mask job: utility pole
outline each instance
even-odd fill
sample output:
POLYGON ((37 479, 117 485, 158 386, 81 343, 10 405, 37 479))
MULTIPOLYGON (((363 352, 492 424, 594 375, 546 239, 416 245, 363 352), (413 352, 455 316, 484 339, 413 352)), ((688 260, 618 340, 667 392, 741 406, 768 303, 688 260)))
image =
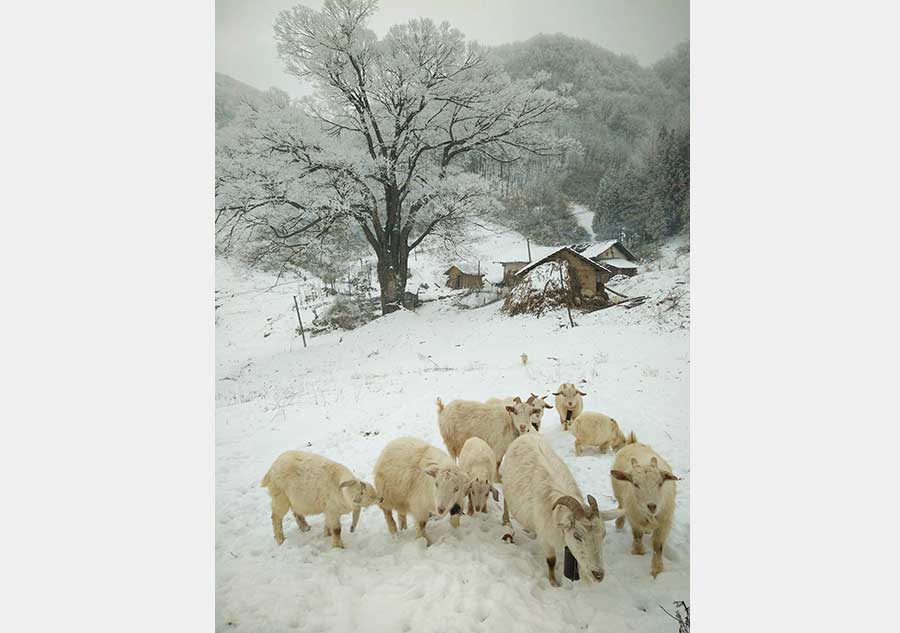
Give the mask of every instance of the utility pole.
POLYGON ((300 314, 296 295, 294 295, 293 298, 298 319, 298 321, 303 342, 305 349, 307 346, 305 336, 305 332, 303 326, 300 314))

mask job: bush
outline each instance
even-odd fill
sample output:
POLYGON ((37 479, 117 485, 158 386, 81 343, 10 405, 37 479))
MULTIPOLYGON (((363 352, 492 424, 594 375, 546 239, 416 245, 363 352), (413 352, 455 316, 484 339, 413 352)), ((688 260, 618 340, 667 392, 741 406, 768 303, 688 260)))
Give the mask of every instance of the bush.
POLYGON ((363 300, 352 300, 343 296, 339 296, 323 315, 313 321, 313 327, 315 331, 320 332, 334 329, 351 330, 366 324, 379 316, 380 308, 377 301, 363 300))

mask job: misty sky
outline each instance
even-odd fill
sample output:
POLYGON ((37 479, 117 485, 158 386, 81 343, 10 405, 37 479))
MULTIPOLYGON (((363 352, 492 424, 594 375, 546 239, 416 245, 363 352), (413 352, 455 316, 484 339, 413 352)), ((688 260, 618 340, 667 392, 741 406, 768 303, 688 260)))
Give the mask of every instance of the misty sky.
MULTIPOLYGON (((689 0, 381 0, 379 11, 368 24, 381 38, 390 26, 417 17, 429 17, 438 22, 446 20, 470 38, 488 46, 527 39, 539 33, 562 33, 589 40, 611 51, 633 55, 642 65, 650 64, 667 54, 676 44, 689 39, 689 0)), ((308 91, 297 79, 284 73, 282 62, 277 56, 273 35, 273 24, 280 10, 299 4, 320 8, 320 0, 216 0, 216 70, 262 89, 275 85, 298 97, 308 91)))

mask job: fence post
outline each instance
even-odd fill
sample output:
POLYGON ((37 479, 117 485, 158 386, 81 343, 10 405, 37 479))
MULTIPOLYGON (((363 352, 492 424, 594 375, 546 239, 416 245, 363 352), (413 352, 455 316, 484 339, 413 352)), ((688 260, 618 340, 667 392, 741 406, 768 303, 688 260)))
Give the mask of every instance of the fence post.
POLYGON ((296 295, 294 295, 293 298, 298 319, 301 334, 303 342, 305 349, 307 345, 305 337, 305 333, 300 314, 296 295))

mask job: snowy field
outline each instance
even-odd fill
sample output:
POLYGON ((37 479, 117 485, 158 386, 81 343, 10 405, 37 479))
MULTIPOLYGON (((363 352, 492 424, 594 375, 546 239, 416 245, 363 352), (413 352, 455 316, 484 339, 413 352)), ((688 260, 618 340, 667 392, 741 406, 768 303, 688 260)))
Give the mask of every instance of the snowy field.
MULTIPOLYGON (((397 312, 351 332, 334 332, 309 339, 305 350, 297 334, 292 295, 302 296, 304 324, 328 302, 314 293, 315 280, 285 282, 269 291, 275 276, 248 272, 223 259, 216 263, 216 627, 217 631, 441 632, 464 631, 677 631, 677 624, 659 609, 689 598, 689 254, 679 254, 674 242, 633 278, 612 286, 630 296, 648 294, 649 301, 629 311, 620 307, 575 316, 577 327, 570 330, 564 310, 538 318, 504 316, 498 303, 461 311, 450 298, 429 302, 415 312, 397 312), (606 412, 663 455, 679 477, 675 523, 665 549, 665 570, 654 580, 650 575, 649 536, 644 557, 630 555, 631 530, 616 531, 610 522, 604 546, 606 577, 601 584, 570 583, 562 575, 562 555, 556 569, 563 587, 551 588, 539 543, 517 528, 516 544, 502 542, 501 506, 492 502, 490 514, 463 518, 457 531, 445 520, 428 525, 434 544, 428 549, 412 528, 392 539, 377 505, 363 510, 357 532, 349 533, 349 515, 344 517, 344 550, 335 550, 322 534, 323 516, 308 517, 313 530, 301 533, 289 513, 284 519, 285 543, 278 547, 271 533, 269 495, 258 483, 275 458, 287 449, 315 452, 341 462, 370 483, 377 454, 392 439, 410 434, 444 448, 438 432, 435 400, 549 393, 562 382, 583 382, 585 409, 606 412), (656 303, 673 292, 681 297, 674 309, 656 303)), ((571 469, 583 492, 595 495, 602 509, 615 507, 608 473, 614 456, 588 452, 576 459, 571 435, 562 431, 555 410, 547 410, 541 431, 571 469)), ((500 278, 497 261, 521 248, 524 238, 508 234, 478 241, 470 254, 492 278, 500 278)), ((449 259, 425 252, 410 260, 415 279, 432 281, 449 259)))

